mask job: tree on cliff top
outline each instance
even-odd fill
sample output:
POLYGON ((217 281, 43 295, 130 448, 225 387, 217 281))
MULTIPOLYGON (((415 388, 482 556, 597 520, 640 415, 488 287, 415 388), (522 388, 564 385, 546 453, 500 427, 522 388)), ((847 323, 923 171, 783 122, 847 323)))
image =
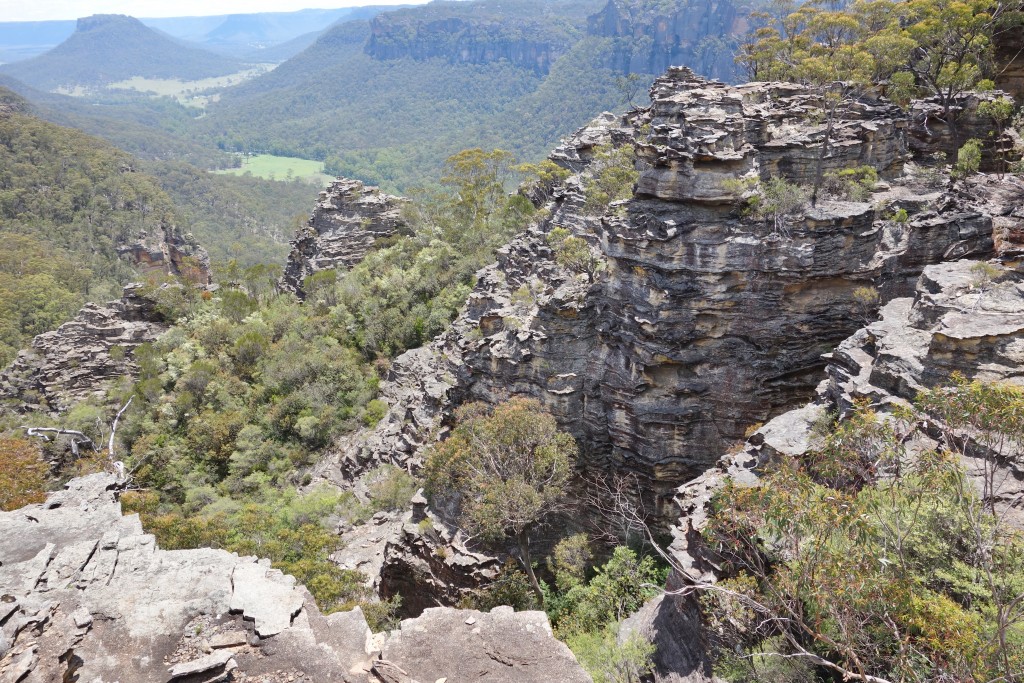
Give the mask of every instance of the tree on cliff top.
POLYGON ((453 493, 461 498, 459 523, 470 533, 492 543, 512 536, 518 547, 521 561, 539 601, 543 603, 543 595, 532 566, 530 551, 530 535, 545 519, 565 506, 567 485, 578 453, 577 445, 572 436, 558 430, 555 420, 535 399, 514 398, 492 409, 481 403, 470 403, 457 411, 455 428, 449 438, 431 448, 426 460, 427 491, 432 498, 453 493))
POLYGON ((963 93, 995 73, 994 38, 1023 21, 1021 0, 870 0, 859 0, 842 9, 825 9, 822 2, 812 1, 799 6, 790 0, 775 0, 766 11, 752 14, 761 23, 740 50, 736 61, 745 66, 751 80, 783 80, 813 84, 841 84, 845 88, 857 83, 882 89, 892 100, 902 104, 918 94, 935 96, 953 133, 952 151, 957 148, 955 102, 963 93))

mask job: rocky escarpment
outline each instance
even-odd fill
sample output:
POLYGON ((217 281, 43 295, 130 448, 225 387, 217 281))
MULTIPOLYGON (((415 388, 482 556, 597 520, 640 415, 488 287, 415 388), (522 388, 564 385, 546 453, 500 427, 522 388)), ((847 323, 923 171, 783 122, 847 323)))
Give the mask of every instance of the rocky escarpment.
POLYGON ((359 609, 322 616, 304 588, 263 561, 213 549, 162 551, 143 530, 136 515, 122 517, 114 477, 102 474, 72 480, 64 490, 51 495, 46 503, 0 514, 0 679, 28 683, 48 683, 59 680, 156 682, 249 681, 266 683, 288 681, 330 681, 364 683, 483 679, 503 682, 553 680, 583 683, 590 680, 565 645, 554 639, 543 611, 514 613, 509 607, 486 612, 434 608, 389 634, 372 635, 359 609))
POLYGON ((930 158, 934 162, 955 159, 957 150, 967 140, 974 139, 981 142, 986 152, 982 157, 981 170, 989 172, 1003 172, 1021 158, 1021 138, 1013 126, 1006 126, 1006 130, 999 134, 994 119, 979 112, 980 104, 998 99, 1006 94, 1002 90, 984 92, 966 92, 953 99, 948 112, 937 97, 913 101, 910 111, 909 144, 916 157, 926 161, 930 158), (954 117, 955 129, 948 124, 950 114, 954 117))
POLYGON ((400 233, 406 224, 401 214, 404 199, 382 193, 378 188, 365 186, 361 181, 339 178, 321 193, 316 206, 305 228, 300 229, 291 243, 292 247, 281 283, 283 288, 304 298, 304 281, 306 277, 323 270, 349 268, 360 262, 377 241, 400 233))
POLYGON ((90 303, 85 305, 75 318, 55 330, 35 336, 31 348, 20 351, 13 363, 0 374, 0 400, 7 401, 7 408, 22 412, 40 412, 52 415, 67 410, 75 403, 92 396, 102 397, 113 382, 121 378, 136 376, 137 370, 132 351, 141 344, 155 340, 167 327, 162 315, 156 310, 155 302, 142 294, 140 285, 130 285, 125 288, 122 299, 102 305, 90 303))
MULTIPOLYGON (((716 568, 701 555, 697 533, 703 526, 712 494, 728 479, 745 486, 758 486, 760 471, 771 461, 800 457, 823 444, 813 425, 829 412, 847 416, 857 401, 866 401, 882 415, 912 404, 920 390, 949 385, 956 372, 969 379, 1024 385, 1024 275, 1014 266, 968 259, 927 266, 911 296, 893 299, 881 309, 879 319, 858 330, 825 357, 829 361, 813 402, 779 415, 756 431, 737 454, 725 456, 714 467, 679 488, 674 499, 680 516, 671 550, 693 580, 712 579, 716 568)), ((996 491, 997 504, 1012 506, 1011 513, 1021 507, 1024 488, 1024 468, 1012 458, 1004 463, 1003 489, 996 491)), ((904 441, 913 448, 934 448, 932 418, 913 425, 904 441)), ((980 471, 984 450, 970 451, 963 463, 970 473, 980 471)), ((1016 511, 1007 518, 1019 524, 1024 516, 1016 511)), ((1024 193, 1024 184, 1015 179, 1012 184, 1024 193)))
POLYGON ((994 38, 994 42, 996 62, 1001 66, 995 78, 996 86, 1012 94, 1019 103, 1024 97, 1024 54, 1021 50, 1021 45, 1024 45, 1024 26, 1016 25, 1010 25, 1001 29, 994 38))
POLYGON ((519 2, 515 3, 475 3, 471 5, 456 3, 437 3, 430 7, 379 14, 371 21, 371 34, 364 51, 374 59, 442 59, 453 63, 484 64, 505 60, 510 64, 547 75, 553 62, 568 50, 575 41, 575 29, 566 18, 553 20, 548 17, 549 11, 541 2, 519 2))
MULTIPOLYGON (((955 372, 970 379, 1024 385, 1024 275, 1014 266, 968 260, 959 260, 925 267, 912 296, 893 299, 880 311, 880 318, 857 331, 826 356, 829 362, 813 402, 777 416, 754 433, 744 446, 677 490, 673 503, 679 518, 673 528, 670 552, 676 566, 668 584, 678 586, 715 581, 721 573, 717 557, 706 549, 700 535, 710 513, 713 495, 729 481, 738 486, 758 486, 768 464, 799 459, 824 445, 816 425, 830 413, 847 416, 857 401, 866 401, 883 416, 913 403, 919 390, 949 385, 955 372)), ((701 680, 702 643, 696 605, 679 597, 668 596, 653 602, 632 619, 630 626, 651 634, 660 647, 656 659, 663 674, 656 677, 658 681, 701 680), (665 638, 657 627, 670 619, 682 620, 682 632, 691 634, 679 660, 677 643, 665 638)), ((983 496, 985 475, 997 485, 988 490, 1006 522, 1024 527, 1024 466, 1018 453, 994 453, 984 448, 966 448, 961 462, 983 496)), ((902 442, 909 456, 939 447, 934 417, 899 427, 902 442)), ((1018 178, 1008 182, 1018 192, 1024 192, 1024 184, 1018 178)))
POLYGON ((694 2, 666 3, 649 0, 609 0, 602 10, 588 18, 589 35, 616 39, 609 67, 621 73, 662 73, 674 65, 685 65, 705 76, 731 82, 736 80, 738 69, 734 59, 739 40, 749 29, 746 8, 731 2, 694 2))
POLYGON ((821 100, 813 91, 787 84, 755 84, 733 87, 698 79, 687 69, 673 69, 654 84, 651 108, 620 118, 607 115, 557 149, 552 159, 580 174, 555 190, 545 218, 501 250, 496 264, 479 272, 477 286, 451 330, 429 346, 399 357, 381 391, 391 410, 376 429, 340 443, 337 455, 321 472, 338 482, 381 460, 415 467, 423 444, 444 434, 444 420, 451 406, 467 400, 499 401, 515 393, 538 397, 579 440, 590 463, 638 471, 663 493, 704 471, 749 428, 807 399, 820 379, 822 357, 874 313, 854 293, 865 286, 877 289, 883 302, 907 294, 926 265, 966 255, 989 253, 1004 205, 917 174, 906 140, 907 116, 883 101, 854 102, 835 126, 823 171, 869 165, 885 179, 865 201, 822 200, 778 225, 741 214, 744 179, 779 177, 810 184, 826 132, 821 100), (637 148, 639 178, 634 196, 601 212, 587 209, 588 167, 599 144, 637 148), (558 266, 546 235, 560 226, 587 240, 604 265, 595 282, 558 266), (889 220, 900 208, 909 213, 907 222, 889 220))

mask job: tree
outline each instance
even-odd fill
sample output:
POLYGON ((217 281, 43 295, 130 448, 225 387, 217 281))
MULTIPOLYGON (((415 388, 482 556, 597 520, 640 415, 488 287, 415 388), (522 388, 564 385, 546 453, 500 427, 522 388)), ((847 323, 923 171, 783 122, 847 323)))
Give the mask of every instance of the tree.
MULTIPOLYGON (((951 152, 959 146, 956 122, 958 108, 954 105, 964 92, 994 73, 994 38, 1021 21, 1021 0, 959 0, 857 1, 841 9, 826 9, 816 2, 796 6, 789 0, 776 0, 767 10, 752 15, 760 24, 741 48, 736 59, 755 80, 789 80, 823 87, 841 102, 853 94, 874 90, 887 91, 895 102, 906 103, 915 92, 936 96, 943 109, 943 116, 952 133, 951 152)), ((829 106, 830 121, 836 107, 829 106)))
POLYGON ((475 148, 462 151, 446 159, 441 182, 454 193, 456 215, 469 226, 476 227, 490 222, 491 216, 502 203, 505 197, 505 185, 515 161, 514 156, 508 151, 497 149, 487 152, 479 148, 475 148))
POLYGON ((432 447, 427 454, 425 468, 428 494, 434 499, 453 493, 460 499, 459 523, 470 533, 492 542, 511 536, 518 548, 521 562, 539 602, 543 603, 543 594, 532 565, 530 550, 530 534, 549 517, 565 507, 568 484, 579 449, 572 436, 560 431, 553 417, 534 399, 514 398, 492 409, 481 403, 470 403, 457 411, 455 428, 446 440, 432 447))
POLYGON ((630 198, 633 193, 633 188, 639 176, 635 166, 636 156, 635 148, 631 145, 613 146, 609 144, 595 147, 593 157, 588 168, 589 173, 584 182, 586 194, 585 209, 589 211, 605 210, 610 203, 630 198))
POLYGON ((628 75, 616 77, 615 84, 616 89, 622 97, 623 103, 629 105, 632 109, 636 108, 633 101, 636 96, 642 91, 646 80, 640 74, 630 73, 628 75))
POLYGON ((796 184, 789 182, 782 178, 774 177, 758 185, 757 193, 751 200, 752 214, 756 218, 764 220, 771 225, 773 234, 787 235, 790 220, 804 208, 808 200, 808 194, 806 189, 796 184))
POLYGON ((978 113, 992 119, 996 126, 995 137, 994 141, 999 158, 999 176, 1001 179, 1006 170, 1006 151, 1003 139, 1007 123, 1013 118, 1014 110, 1013 101, 1005 96, 981 102, 978 107, 978 113))
POLYGON ((978 172, 980 166, 982 154, 981 143, 979 140, 971 138, 957 151, 957 159, 952 169, 951 176, 955 179, 964 179, 978 172))

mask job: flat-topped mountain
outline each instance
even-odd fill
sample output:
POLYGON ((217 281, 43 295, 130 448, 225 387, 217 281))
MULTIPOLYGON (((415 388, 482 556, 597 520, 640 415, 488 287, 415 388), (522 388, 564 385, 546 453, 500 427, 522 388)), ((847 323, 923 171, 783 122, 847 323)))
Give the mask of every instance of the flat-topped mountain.
POLYGON ((60 45, 37 57, 0 67, 0 73, 8 74, 37 88, 49 90, 79 86, 100 86, 136 76, 192 80, 235 73, 242 68, 242 61, 184 45, 162 33, 147 27, 137 19, 122 15, 95 15, 79 19, 74 33, 60 45))

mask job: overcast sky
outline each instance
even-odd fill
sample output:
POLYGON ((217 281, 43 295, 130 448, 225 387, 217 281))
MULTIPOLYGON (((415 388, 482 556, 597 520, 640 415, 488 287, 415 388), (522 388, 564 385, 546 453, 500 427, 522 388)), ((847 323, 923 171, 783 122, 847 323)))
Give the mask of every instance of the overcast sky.
POLYGON ((294 11, 308 7, 327 8, 373 5, 402 4, 418 4, 425 0, 319 0, 311 0, 312 4, 286 0, 177 0, 170 2, 163 0, 0 0, 0 22, 15 21, 34 21, 78 18, 95 14, 125 14, 141 18, 162 17, 198 16, 275 11, 294 11))

